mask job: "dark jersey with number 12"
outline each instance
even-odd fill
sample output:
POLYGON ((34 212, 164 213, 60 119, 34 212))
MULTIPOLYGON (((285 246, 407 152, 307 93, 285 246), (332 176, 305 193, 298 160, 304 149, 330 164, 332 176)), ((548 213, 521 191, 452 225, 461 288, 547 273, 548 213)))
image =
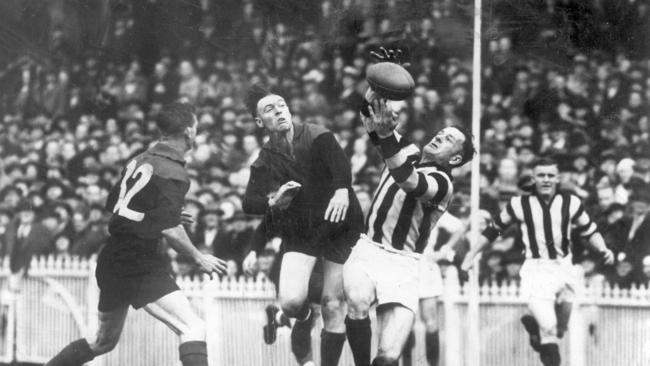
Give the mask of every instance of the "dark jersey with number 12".
POLYGON ((159 142, 148 150, 130 160, 123 171, 121 178, 113 188, 107 199, 106 208, 113 213, 109 223, 109 231, 112 236, 126 236, 147 241, 160 239, 162 231, 180 224, 180 218, 185 196, 189 188, 189 180, 184 165, 184 160, 182 155, 164 142, 159 142))

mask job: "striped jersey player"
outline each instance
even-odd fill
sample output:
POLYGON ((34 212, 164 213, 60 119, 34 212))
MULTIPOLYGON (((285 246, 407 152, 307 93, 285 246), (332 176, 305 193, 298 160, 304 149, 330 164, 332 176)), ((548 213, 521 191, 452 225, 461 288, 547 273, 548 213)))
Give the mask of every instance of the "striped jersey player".
POLYGON ((374 302, 378 303, 377 316, 381 325, 378 354, 372 365, 396 365, 412 327, 419 300, 419 261, 428 241, 431 229, 449 205, 453 192, 451 169, 462 165, 471 160, 474 152, 471 135, 461 127, 445 127, 420 151, 393 131, 396 125, 393 112, 383 99, 378 98, 370 89, 365 99, 373 104, 362 119, 373 142, 378 148, 386 164, 367 219, 367 234, 360 237, 343 269, 344 288, 348 302, 347 335, 357 366, 370 364, 370 322, 368 318, 369 307, 374 302))
POLYGON ((485 229, 479 241, 468 253, 462 265, 463 271, 471 268, 474 256, 482 250, 510 225, 517 224, 521 227, 522 239, 526 248, 526 259, 520 271, 522 296, 527 299, 529 310, 533 314, 522 317, 522 322, 531 336, 530 344, 536 352, 539 352, 542 363, 546 366, 560 366, 560 357, 558 343, 567 327, 578 277, 572 265, 570 238, 572 231, 583 237, 596 251, 600 253, 607 264, 613 263, 613 253, 606 246, 603 238, 597 230, 596 224, 590 219, 578 197, 558 191, 559 173, 557 163, 551 159, 541 158, 533 163, 533 180, 535 184, 535 190, 533 194, 514 197, 494 220, 494 225, 485 229))

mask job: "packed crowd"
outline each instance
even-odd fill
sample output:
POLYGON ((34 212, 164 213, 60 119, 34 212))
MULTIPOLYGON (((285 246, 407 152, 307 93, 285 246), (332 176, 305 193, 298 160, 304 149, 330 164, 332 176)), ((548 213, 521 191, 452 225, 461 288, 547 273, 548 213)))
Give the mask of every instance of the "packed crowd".
MULTIPOLYGON (((196 105, 200 132, 187 163, 192 182, 186 208, 198 220, 187 228, 196 246, 230 261, 232 276, 238 274, 260 219, 243 215, 240 201, 246 187, 250 164, 255 160, 265 139, 243 104, 246 88, 257 81, 282 91, 287 96, 295 119, 331 128, 350 158, 355 188, 363 207, 369 205, 382 163, 369 143, 356 114, 365 89, 364 70, 371 60, 368 51, 381 45, 402 48, 417 86, 413 98, 392 104, 399 111, 400 131, 418 143, 445 125, 471 123, 471 75, 466 50, 453 50, 442 39, 453 27, 466 26, 467 11, 448 1, 434 1, 407 13, 395 10, 406 1, 387 1, 377 8, 371 1, 345 1, 337 5, 325 0, 297 22, 282 16, 277 8, 251 1, 233 2, 224 15, 203 1, 187 21, 200 25, 173 42, 142 36, 143 22, 155 22, 155 17, 143 17, 141 6, 162 7, 164 2, 120 2, 102 51, 74 51, 67 43, 63 32, 55 33, 50 43, 50 59, 21 58, 2 71, 4 85, 0 131, 0 255, 24 259, 25 253, 91 256, 101 248, 107 238, 104 202, 125 161, 148 147, 157 137, 155 117, 163 104, 180 99, 196 105), (134 57, 141 49, 139 42, 146 42, 148 58, 134 57)), ((528 164, 539 155, 552 155, 561 162, 561 187, 581 197, 618 259, 614 268, 605 268, 577 243, 575 254, 590 281, 609 281, 623 287, 650 280, 650 194, 646 188, 650 181, 650 58, 633 53, 639 45, 593 50, 590 42, 557 32, 567 20, 557 15, 573 1, 550 1, 545 9, 538 9, 540 22, 528 39, 507 32, 509 9, 497 11, 484 53, 482 106, 481 199, 485 221, 499 210, 509 198, 529 188, 528 164), (563 63, 539 57, 527 46, 558 42, 567 37, 563 63)), ((480 275, 484 281, 516 281, 523 259, 516 229, 499 239, 484 259, 480 275)), ((468 222, 469 167, 455 174, 458 192, 450 212, 468 222)), ((278 247, 273 239, 259 258, 260 273, 268 271, 278 247)), ((193 273, 191 264, 170 254, 170 266, 179 274, 193 273)), ((641 25, 649 18, 640 4, 630 1, 631 14, 641 25)), ((465 239, 456 245, 456 265, 461 260, 469 242, 465 239)))

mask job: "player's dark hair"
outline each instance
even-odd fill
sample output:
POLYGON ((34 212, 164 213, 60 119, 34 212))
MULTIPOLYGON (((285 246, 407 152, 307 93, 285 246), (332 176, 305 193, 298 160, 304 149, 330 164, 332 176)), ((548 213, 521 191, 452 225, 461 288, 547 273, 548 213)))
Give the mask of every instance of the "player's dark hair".
POLYGON ((476 152, 475 148, 473 143, 474 137, 470 130, 462 126, 458 125, 454 125, 450 126, 458 130, 462 133, 465 138, 462 147, 462 160, 457 164, 452 167, 459 167, 463 165, 472 160, 476 152))
POLYGON ((248 90, 245 100, 246 106, 249 111, 253 117, 257 117, 257 105, 260 100, 265 97, 269 95, 273 94, 269 89, 259 84, 253 84, 248 90))
POLYGON ((186 103, 174 102, 163 107, 162 111, 159 114, 157 120, 157 126, 163 136, 178 136, 182 135, 187 127, 191 127, 194 123, 195 108, 190 104, 186 103))
POLYGON ((539 166, 554 166, 552 165, 558 166, 558 164, 556 160, 552 158, 548 157, 539 157, 533 161, 531 165, 533 169, 539 166))

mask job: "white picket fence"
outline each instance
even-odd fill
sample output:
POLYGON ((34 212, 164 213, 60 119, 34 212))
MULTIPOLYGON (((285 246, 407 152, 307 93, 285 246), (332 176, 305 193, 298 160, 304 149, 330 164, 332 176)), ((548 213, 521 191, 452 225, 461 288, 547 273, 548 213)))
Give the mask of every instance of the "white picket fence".
MULTIPOLYGON (((34 260, 20 293, 15 296, 7 290, 8 264, 6 260, 0 265, 0 287, 4 289, 0 296, 0 362, 7 363, 11 361, 43 363, 69 342, 83 336, 92 336, 96 330, 97 287, 94 278, 94 261, 48 257, 34 260)), ((264 307, 275 300, 275 292, 271 282, 240 279, 193 280, 181 277, 178 282, 197 311, 207 322, 210 365, 296 365, 290 350, 289 329, 280 329, 276 344, 269 346, 262 341, 262 326, 265 320, 264 307)), ((588 289, 580 294, 573 314, 569 332, 562 343, 563 365, 578 366, 633 366, 650 365, 650 292, 646 287, 627 290, 605 288, 588 289)), ((537 355, 530 350, 527 336, 518 319, 527 311, 517 286, 481 287, 479 298, 480 360, 481 366, 514 365, 531 366, 540 364, 537 355)), ((142 311, 131 310, 118 348, 112 352, 93 361, 92 366, 121 366, 178 365, 178 338, 161 323, 142 311)), ((452 281, 446 281, 445 293, 441 300, 439 320, 441 325, 442 366, 471 366, 467 357, 477 350, 468 349, 468 293, 452 281)), ((416 323, 416 346, 413 357, 415 365, 425 366, 422 323, 416 323)), ((318 361, 320 326, 313 331, 314 357, 318 361)), ((340 365, 353 365, 351 354, 346 344, 340 365)))

